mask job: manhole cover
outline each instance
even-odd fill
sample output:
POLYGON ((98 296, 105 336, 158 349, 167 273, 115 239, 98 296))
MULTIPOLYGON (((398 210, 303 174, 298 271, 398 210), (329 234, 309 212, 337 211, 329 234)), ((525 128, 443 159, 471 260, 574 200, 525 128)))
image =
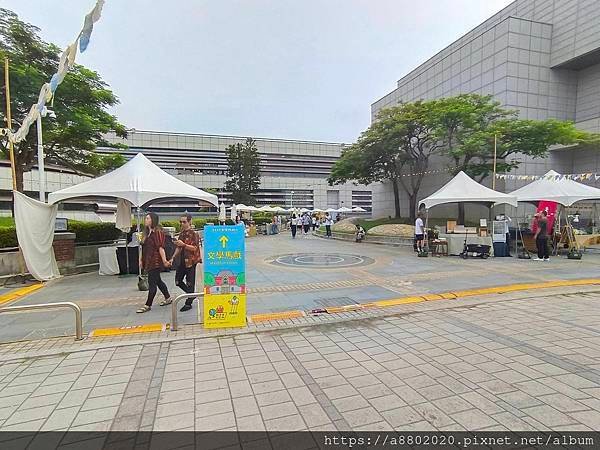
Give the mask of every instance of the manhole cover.
POLYGON ((345 254, 324 254, 305 253, 301 254, 296 254, 280 255, 269 261, 271 264, 294 267, 309 268, 342 268, 368 265, 374 263, 373 259, 365 256, 345 254))

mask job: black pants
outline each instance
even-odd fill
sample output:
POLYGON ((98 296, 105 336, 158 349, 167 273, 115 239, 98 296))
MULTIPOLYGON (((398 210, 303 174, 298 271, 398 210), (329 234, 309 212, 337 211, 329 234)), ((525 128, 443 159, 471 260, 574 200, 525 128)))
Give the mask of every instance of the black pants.
POLYGON ((310 230, 310 226, 309 224, 305 224, 304 227, 304 233, 307 234, 308 234, 308 233, 310 230))
POLYGON ((325 226, 326 230, 326 235, 327 237, 331 237, 332 233, 331 235, 331 225, 327 225, 325 226))
POLYGON ((151 307, 155 296, 157 292, 157 287, 161 291, 167 300, 170 296, 167 286, 162 280, 160 275, 162 269, 159 268, 148 271, 148 280, 149 288, 147 300, 146 305, 151 307))
POLYGON ((291 231, 293 239, 294 238, 296 237, 297 229, 297 225, 293 225, 292 223, 291 227, 291 231))
POLYGON ((543 259, 548 259, 549 257, 548 242, 547 236, 538 236, 536 239, 536 243, 538 255, 538 258, 543 259))
POLYGON ((316 223, 313 223, 312 226, 312 231, 314 232, 316 229, 316 223))
MULTIPOLYGON (((176 268, 175 280, 175 284, 179 287, 186 293, 193 293, 195 290, 196 268, 196 264, 189 268, 185 268, 185 264, 181 264, 176 268)), ((193 301, 196 297, 187 298, 185 303, 188 305, 192 305, 193 301)))

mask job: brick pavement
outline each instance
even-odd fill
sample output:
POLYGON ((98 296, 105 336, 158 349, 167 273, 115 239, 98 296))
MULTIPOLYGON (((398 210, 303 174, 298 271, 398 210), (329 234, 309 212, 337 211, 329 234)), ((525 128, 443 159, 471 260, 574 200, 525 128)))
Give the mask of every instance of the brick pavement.
POLYGON ((0 430, 12 431, 65 430, 107 431, 158 430, 269 430, 273 431, 318 430, 600 430, 600 332, 597 328, 599 292, 582 293, 496 301, 443 303, 438 301, 427 305, 402 305, 392 316, 216 337, 195 338, 120 345, 31 358, 22 353, 0 365, 0 430))

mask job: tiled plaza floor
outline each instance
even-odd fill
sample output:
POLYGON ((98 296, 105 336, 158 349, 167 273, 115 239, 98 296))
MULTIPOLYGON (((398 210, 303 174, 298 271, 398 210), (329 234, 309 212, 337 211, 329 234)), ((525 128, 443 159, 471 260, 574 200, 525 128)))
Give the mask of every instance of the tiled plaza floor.
POLYGON ((600 293, 584 293, 473 303, 458 300, 430 309, 399 308, 393 316, 229 336, 121 346, 3 362, 0 366, 0 430, 26 431, 55 430, 113 431, 128 430, 272 430, 599 430, 600 422, 600 293))
MULTIPOLYGON (((432 293, 527 282, 535 282, 560 279, 596 278, 600 267, 600 255, 587 253, 581 261, 553 258, 548 264, 513 258, 491 258, 487 260, 463 260, 457 257, 435 258, 417 258, 410 247, 396 247, 331 240, 314 237, 291 239, 287 233, 275 236, 261 236, 247 240, 248 314, 263 313, 298 309, 302 310, 396 298, 406 295, 432 293), (306 253, 313 255, 344 254, 364 256, 373 260, 373 264, 342 268, 312 268, 275 265, 271 263, 279 255, 306 253)), ((84 328, 86 332, 96 328, 132 326, 149 323, 170 323, 170 309, 158 306, 160 293, 151 312, 141 315, 134 312, 145 300, 145 293, 137 291, 137 277, 101 277, 94 273, 63 278, 18 301, 18 305, 63 301, 75 301, 83 310, 84 328)), ((0 343, 21 339, 37 339, 73 334, 73 319, 70 311, 53 310, 15 315, 0 315, 0 343)), ((197 308, 180 316, 181 323, 198 323, 197 308)), ((173 286, 174 273, 166 273, 162 275, 174 296, 182 291, 173 286)))

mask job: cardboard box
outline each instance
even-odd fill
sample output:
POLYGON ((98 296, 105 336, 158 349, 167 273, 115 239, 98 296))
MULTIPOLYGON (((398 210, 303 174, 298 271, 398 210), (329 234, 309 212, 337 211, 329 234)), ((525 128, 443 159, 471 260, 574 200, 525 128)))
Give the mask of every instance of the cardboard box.
POLYGON ((448 220, 447 223, 446 228, 446 232, 449 233, 454 233, 457 223, 455 220, 448 220))

